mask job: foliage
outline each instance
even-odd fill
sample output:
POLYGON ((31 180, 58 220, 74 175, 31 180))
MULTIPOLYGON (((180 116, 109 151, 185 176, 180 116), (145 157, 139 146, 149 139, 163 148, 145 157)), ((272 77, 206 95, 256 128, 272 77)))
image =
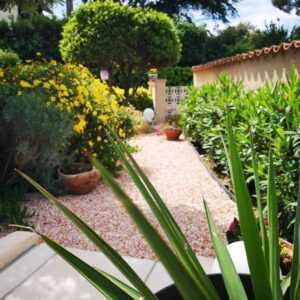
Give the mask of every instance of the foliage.
POLYGON ((182 45, 182 49, 181 58, 179 62, 179 66, 192 66, 198 64, 205 63, 208 59, 209 52, 207 46, 209 39, 211 39, 211 35, 207 28, 203 25, 197 25, 191 22, 184 21, 178 21, 176 25, 182 45))
POLYGON ((49 181, 54 177, 56 167, 62 164, 64 160, 78 161, 84 158, 86 152, 99 158, 113 171, 117 168, 116 162, 118 158, 116 154, 108 140, 107 133, 108 126, 116 130, 122 139, 126 138, 131 133, 132 125, 129 116, 120 105, 117 97, 111 95, 108 86, 96 79, 85 67, 68 64, 59 64, 55 61, 47 62, 32 62, 18 65, 12 68, 0 69, 0 111, 1 121, 5 123, 1 138, 5 151, 0 154, 3 165, 8 161, 8 157, 12 156, 12 161, 10 165, 10 171, 16 166, 33 174, 48 186, 49 181))
POLYGON ((276 7, 284 11, 285 12, 290 13, 294 10, 297 15, 300 15, 300 1, 298 0, 272 0, 272 4, 276 7))
POLYGON ((21 62, 20 58, 19 57, 16 53, 12 51, 4 50, 0 49, 0 68, 4 68, 6 67, 15 65, 21 62))
POLYGON ((149 7, 156 10, 161 11, 169 15, 174 17, 179 16, 183 16, 189 20, 188 12, 192 9, 197 10, 201 10, 202 14, 208 15, 216 19, 222 20, 224 22, 228 22, 228 16, 232 16, 236 14, 236 10, 234 6, 239 0, 222 0, 211 2, 213 1, 197 0, 176 0, 171 1, 165 0, 154 1, 148 0, 131 0, 127 1, 123 0, 121 1, 130 5, 136 6, 149 7))
POLYGON ((21 186, 15 186, 0 186, 0 224, 2 223, 23 225, 27 225, 27 218, 31 216, 24 205, 25 188, 21 186))
MULTIPOLYGON (((300 287, 298 283, 300 278, 299 261, 300 205, 298 205, 295 229, 295 247, 292 270, 289 277, 280 279, 278 223, 276 212, 278 203, 276 196, 274 176, 275 171, 271 152, 269 156, 267 187, 268 193, 267 209, 268 213, 268 230, 263 222, 257 227, 255 215, 253 211, 250 195, 246 187, 246 183, 231 122, 227 118, 226 135, 226 151, 238 209, 242 237, 244 242, 253 290, 256 299, 288 299, 295 300, 300 298, 300 287), (285 296, 286 288, 290 288, 285 296), (269 233, 261 236, 262 232, 269 233), (263 245, 269 245, 266 249, 263 245)), ((131 178, 149 206, 164 232, 169 244, 161 236, 119 184, 99 161, 94 160, 95 165, 101 173, 106 183, 112 190, 138 228, 173 280, 183 299, 190 300, 197 300, 201 299, 214 300, 220 299, 220 296, 200 264, 189 243, 158 193, 154 187, 121 142, 116 140, 116 148, 131 178)), ((78 271, 101 293, 107 298, 114 299, 141 299, 158 300, 155 296, 119 254, 112 248, 84 222, 59 201, 24 173, 19 172, 21 176, 27 180, 38 190, 73 223, 101 251, 110 259, 131 284, 130 286, 122 282, 111 275, 90 266, 67 250, 45 236, 41 235, 44 241, 58 254, 78 271)), ((248 299, 245 289, 237 272, 225 244, 222 239, 205 201, 204 205, 213 244, 223 277, 224 283, 229 299, 234 300, 244 300, 248 299)), ((255 152, 248 149, 252 154, 253 166, 258 166, 255 152)), ((257 213, 263 219, 263 208, 257 213)), ((255 181, 259 190, 259 180, 255 181)))
POLYGON ((110 84, 118 86, 125 90, 125 99, 127 100, 129 96, 129 88, 135 89, 142 83, 147 72, 151 67, 163 67, 171 65, 178 61, 180 52, 180 44, 175 27, 171 19, 167 15, 155 11, 132 7, 109 1, 96 1, 80 6, 73 14, 64 27, 63 36, 60 46, 62 56, 65 61, 72 62, 78 62, 98 71, 101 69, 105 69, 109 70, 111 77, 110 84))
POLYGON ((253 192, 253 167, 251 163, 251 152, 249 152, 252 138, 253 140, 260 164, 259 171, 259 176, 263 179, 262 194, 266 201, 267 156, 271 146, 274 153, 274 163, 277 169, 276 184, 278 188, 278 193, 280 210, 281 232, 286 237, 291 238, 290 234, 291 230, 290 223, 296 214, 294 204, 297 197, 297 182, 299 174, 299 123, 300 117, 299 113, 300 81, 294 69, 291 74, 288 82, 280 82, 274 87, 266 85, 256 91, 246 92, 241 83, 232 81, 226 76, 222 75, 216 83, 204 85, 200 90, 192 89, 187 100, 183 102, 182 110, 183 114, 183 124, 187 135, 191 137, 207 154, 210 158, 216 162, 219 171, 228 175, 229 171, 226 162, 226 156, 220 136, 226 124, 226 117, 229 111, 234 115, 234 124, 237 128, 237 138, 241 147, 241 156, 249 186, 253 192))
POLYGON ((64 22, 55 18, 50 18, 43 16, 32 16, 34 17, 23 19, 18 19, 17 21, 10 24, 4 21, 0 21, 0 48, 13 50, 23 59, 35 59, 41 55, 47 59, 53 59, 60 60, 60 55, 58 45, 61 38, 61 34, 63 23, 64 22))
POLYGON ((34 0, 36 1, 28 0, 1 0, 0 3, 0 8, 1 10, 5 10, 10 9, 17 5, 18 9, 18 12, 20 17, 26 17, 34 15, 42 14, 44 10, 45 11, 49 13, 52 13, 52 9, 55 4, 60 4, 64 2, 64 0, 34 0))
POLYGON ((159 71, 159 78, 166 79, 167 81, 167 85, 176 86, 186 85, 188 86, 192 85, 192 81, 193 77, 191 67, 184 67, 176 66, 174 67, 164 68, 159 71))
POLYGON ((130 104, 136 109, 140 111, 144 111, 147 108, 153 108, 153 102, 149 89, 147 89, 141 86, 142 87, 138 87, 135 92, 131 88, 129 91, 130 100, 130 104))

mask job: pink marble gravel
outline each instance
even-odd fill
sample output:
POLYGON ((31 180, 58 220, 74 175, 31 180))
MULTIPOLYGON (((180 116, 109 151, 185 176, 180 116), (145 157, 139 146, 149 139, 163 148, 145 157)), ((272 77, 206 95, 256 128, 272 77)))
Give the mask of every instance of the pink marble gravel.
MULTIPOLYGON (((209 256, 213 254, 202 202, 202 198, 206 199, 216 222, 223 232, 236 214, 236 206, 211 176, 200 160, 198 155, 189 142, 185 141, 174 142, 166 141, 163 136, 155 134, 149 134, 136 137, 130 142, 141 149, 134 155, 138 162, 160 193, 189 240, 194 250, 200 255, 209 256)), ((107 187, 101 182, 97 189, 88 195, 80 196, 68 195, 59 199, 76 213, 102 236, 113 247, 123 255, 142 258, 155 258, 153 254, 124 210, 122 206, 107 187)), ((94 246, 89 243, 61 214, 39 195, 31 195, 27 206, 35 212, 35 216, 30 220, 37 230, 65 246, 83 249, 95 250, 94 246)), ((125 172, 118 178, 119 182, 145 214, 154 226, 158 226, 145 202, 125 172)))

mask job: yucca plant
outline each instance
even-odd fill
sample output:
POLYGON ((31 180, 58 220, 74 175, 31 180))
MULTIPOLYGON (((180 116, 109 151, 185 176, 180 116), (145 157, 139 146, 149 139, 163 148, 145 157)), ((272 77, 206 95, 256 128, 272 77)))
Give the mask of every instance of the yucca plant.
MULTIPOLYGON (((268 198, 267 204, 268 212, 268 228, 265 227, 262 205, 258 206, 259 224, 258 228, 250 197, 244 177, 233 130, 229 120, 225 139, 225 146, 238 209, 241 231, 246 251, 251 281, 251 294, 246 290, 241 280, 241 276, 237 272, 225 244, 221 238, 205 200, 204 204, 212 241, 220 267, 225 288, 227 294, 222 296, 205 273, 190 245, 159 194, 123 144, 118 141, 115 146, 125 167, 164 231, 168 244, 160 235, 113 177, 99 161, 93 160, 94 165, 99 169, 105 181, 125 208, 132 219, 172 278, 179 294, 177 299, 195 300, 204 299, 211 300, 224 299, 237 300, 252 299, 249 295, 258 300, 300 299, 300 250, 299 246, 300 230, 300 207, 297 208, 297 216, 295 225, 293 266, 290 274, 285 278, 281 279, 279 262, 277 204, 274 180, 275 175, 271 152, 269 161, 268 198)), ((20 171, 18 172, 39 191, 70 220, 102 251, 130 282, 130 286, 108 274, 87 264, 53 241, 42 235, 43 240, 59 255, 79 272, 97 289, 108 299, 164 299, 152 293, 135 272, 118 253, 77 216, 36 182, 20 171)), ((260 203, 259 183, 256 154, 252 147, 253 164, 258 199, 260 203)))

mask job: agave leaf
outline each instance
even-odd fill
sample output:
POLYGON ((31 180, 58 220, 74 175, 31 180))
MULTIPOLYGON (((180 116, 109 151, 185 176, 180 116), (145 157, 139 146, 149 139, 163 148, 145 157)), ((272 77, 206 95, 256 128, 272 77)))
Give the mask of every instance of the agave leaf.
POLYGON ((59 201, 55 197, 27 175, 22 172, 18 170, 17 172, 25 179, 31 184, 42 194, 59 210, 71 221, 75 224, 80 231, 103 252, 106 256, 120 271, 133 285, 143 296, 148 298, 152 300, 157 300, 156 296, 149 289, 136 273, 121 256, 94 231, 76 215, 59 201))
POLYGON ((202 291, 194 281, 194 280, 190 275, 188 271, 165 242, 154 228, 145 217, 138 207, 133 202, 114 179, 113 177, 99 161, 93 161, 96 168, 100 171, 105 182, 109 185, 116 196, 121 202, 127 211, 129 215, 135 223, 140 231, 162 263, 174 281, 175 284, 184 298, 187 300, 191 299, 199 300, 199 298, 208 299, 204 296, 202 291))
POLYGON ((118 287, 125 292, 135 300, 141 300, 145 298, 136 290, 130 286, 126 284, 117 278, 95 267, 95 269, 109 280, 118 287))
POLYGON ((231 125, 230 117, 228 118, 227 127, 228 147, 227 151, 231 168, 231 176, 235 193, 235 196, 239 214, 240 224, 242 236, 245 243, 245 247, 250 271, 253 289, 256 299, 272 299, 272 294, 268 274, 267 267, 259 235, 249 193, 247 189, 240 159, 237 148, 233 131, 231 125))
POLYGON ((130 295, 120 288, 105 276, 104 276, 94 268, 89 265, 77 257, 67 250, 45 236, 44 235, 40 235, 47 245, 51 248, 68 263, 75 269, 84 277, 99 291, 108 299, 113 300, 118 299, 131 300, 133 299, 130 295))
POLYGON ((278 300, 282 298, 282 293, 280 283, 280 276, 279 269, 280 271, 279 259, 280 255, 279 254, 279 243, 278 220, 278 206, 276 197, 275 186, 275 173, 273 164, 273 160, 271 151, 270 150, 269 159, 268 186, 268 193, 267 197, 268 201, 269 230, 269 264, 270 282, 274 300, 278 300))
POLYGON ((290 300, 300 299, 300 179, 299 177, 298 184, 298 195, 296 213, 296 220, 294 226, 294 248, 291 275, 290 300))
POLYGON ((117 141, 116 148, 121 160, 124 164, 134 182, 153 212, 163 229, 177 256, 185 266, 189 272, 191 276, 195 278, 197 284, 203 291, 204 295, 210 299, 216 299, 217 295, 211 282, 207 277, 202 267, 187 240, 168 209, 154 187, 143 172, 134 159, 130 154, 125 146, 114 133, 111 133, 117 141), (126 154, 128 158, 127 160, 126 154))
POLYGON ((266 229, 264 221, 263 207, 262 202, 260 187, 259 181, 258 168, 257 155, 255 149, 253 140, 253 136, 251 136, 251 146, 252 160, 252 164, 254 176, 255 189, 256 195, 256 199, 258 212, 259 226, 262 239, 262 244, 265 257, 265 260, 268 266, 269 263, 269 258, 268 260, 269 255, 268 238, 266 229))
POLYGON ((228 295, 230 300, 247 300, 247 296, 239 276, 236 271, 229 253, 224 243, 220 237, 217 227, 214 222, 208 207, 206 201, 204 201, 204 205, 209 227, 211 237, 219 264, 221 269, 224 282, 228 295))

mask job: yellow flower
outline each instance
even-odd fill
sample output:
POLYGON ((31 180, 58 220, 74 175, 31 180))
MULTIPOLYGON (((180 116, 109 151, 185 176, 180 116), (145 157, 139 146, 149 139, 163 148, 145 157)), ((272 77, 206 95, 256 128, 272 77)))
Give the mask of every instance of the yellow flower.
POLYGON ((46 89, 50 89, 51 86, 50 85, 48 82, 45 82, 43 85, 44 88, 46 89))
POLYGON ((18 91, 17 94, 18 95, 22 95, 22 91, 18 91))
POLYGON ((0 68, 0 78, 4 77, 4 70, 0 68))
POLYGON ((82 114, 81 116, 80 114, 78 123, 74 125, 73 129, 76 133, 81 134, 83 133, 87 123, 84 116, 82 114))
POLYGON ((20 86, 24 88, 31 88, 32 86, 29 82, 22 80, 20 82, 20 86))
POLYGON ((40 85, 41 83, 41 81, 39 80, 34 80, 33 83, 34 88, 35 87, 40 85))

